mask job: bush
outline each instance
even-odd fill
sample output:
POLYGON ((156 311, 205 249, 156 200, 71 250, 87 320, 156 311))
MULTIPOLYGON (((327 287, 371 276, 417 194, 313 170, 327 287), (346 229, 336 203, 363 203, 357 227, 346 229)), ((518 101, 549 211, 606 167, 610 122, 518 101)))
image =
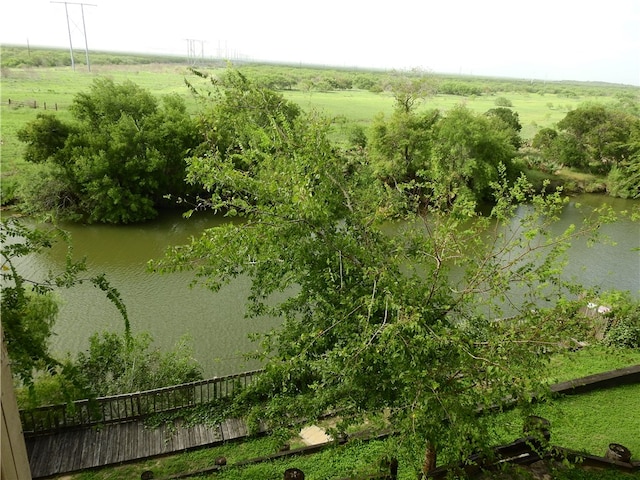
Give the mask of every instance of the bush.
POLYGON ((604 343, 610 346, 632 348, 640 348, 640 302, 636 302, 632 301, 627 297, 609 303, 615 306, 612 312, 610 312, 609 326, 604 339, 604 343))
POLYGON ((90 338, 90 347, 88 352, 80 353, 74 363, 74 367, 80 375, 81 382, 97 396, 103 396, 159 388, 203 379, 201 369, 193 357, 184 337, 173 350, 164 352, 157 348, 152 348, 152 339, 147 333, 132 337, 104 331, 101 335, 95 334, 90 338))
POLYGON ((610 346, 632 348, 640 348, 640 311, 636 311, 635 315, 631 316, 627 316, 620 319, 616 319, 607 332, 605 339, 605 343, 610 346))
POLYGON ((503 107, 513 107, 513 105, 511 101, 505 97, 500 96, 495 99, 494 103, 496 106, 503 107))

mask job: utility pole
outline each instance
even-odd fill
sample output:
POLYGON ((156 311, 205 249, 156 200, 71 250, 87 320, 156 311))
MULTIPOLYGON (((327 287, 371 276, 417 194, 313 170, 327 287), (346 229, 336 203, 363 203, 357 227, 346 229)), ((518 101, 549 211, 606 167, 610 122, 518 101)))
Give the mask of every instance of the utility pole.
POLYGON ((198 62, 197 57, 196 46, 196 42, 200 42, 200 58, 202 63, 204 63, 204 41, 195 39, 186 39, 187 44, 188 56, 188 60, 191 66, 195 66, 198 62))
POLYGON ((88 71, 91 71, 88 49, 88 45, 86 27, 84 13, 84 6, 98 6, 94 4, 83 3, 79 2, 57 1, 51 1, 51 3, 57 3, 65 5, 65 9, 69 41, 71 62, 72 69, 75 71, 75 62, 73 52, 73 48, 71 31, 69 18, 68 7, 69 4, 76 5, 80 5, 82 18, 82 27, 85 43, 85 50, 86 60, 88 71))

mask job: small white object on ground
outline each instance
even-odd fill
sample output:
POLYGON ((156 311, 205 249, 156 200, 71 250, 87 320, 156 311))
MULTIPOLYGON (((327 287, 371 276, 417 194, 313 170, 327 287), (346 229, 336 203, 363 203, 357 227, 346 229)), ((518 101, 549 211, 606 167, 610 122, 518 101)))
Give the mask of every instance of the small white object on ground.
POLYGON ((311 425, 302 429, 299 435, 303 441, 307 445, 315 445, 328 442, 332 440, 330 436, 326 434, 325 430, 315 425, 311 425))

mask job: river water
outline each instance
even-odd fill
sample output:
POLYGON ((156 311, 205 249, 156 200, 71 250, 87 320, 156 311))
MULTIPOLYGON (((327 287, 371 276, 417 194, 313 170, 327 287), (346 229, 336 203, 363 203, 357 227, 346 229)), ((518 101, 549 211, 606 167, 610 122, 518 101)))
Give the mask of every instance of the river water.
MULTIPOLYGON (((203 229, 217 225, 224 220, 209 214, 197 214, 186 220, 177 214, 166 215, 153 223, 133 226, 77 225, 62 225, 72 234, 75 258, 86 256, 90 273, 105 273, 111 284, 119 290, 127 306, 133 332, 150 332, 159 348, 171 348, 182 336, 188 335, 195 357, 203 367, 205 377, 229 374, 258 367, 255 361, 246 361, 242 355, 256 346, 246 337, 252 332, 265 331, 278 325, 277 320, 269 318, 248 319, 244 317, 244 308, 249 286, 248 279, 238 279, 215 294, 199 286, 190 288, 191 273, 159 274, 148 273, 147 264, 150 259, 160 258, 167 246, 187 243, 192 236, 198 236, 203 229)), ((589 248, 584 241, 576 241, 570 251, 570 262, 565 274, 580 280, 584 285, 610 289, 629 290, 637 298, 640 294, 640 224, 623 220, 602 229, 616 245, 600 244, 589 248)), ((90 334, 104 330, 122 331, 124 327, 122 319, 113 305, 93 286, 86 284, 60 292, 63 303, 55 328, 55 335, 51 344, 53 351, 60 355, 69 352, 73 353, 86 349, 90 334)), ((606 202, 618 211, 630 209, 639 202, 592 195, 574 197, 565 210, 558 228, 564 228, 572 223, 579 223, 583 215, 575 203, 594 207, 606 202)), ((26 275, 60 269, 64 263, 66 249, 59 245, 45 255, 29 258, 22 268, 26 275)))

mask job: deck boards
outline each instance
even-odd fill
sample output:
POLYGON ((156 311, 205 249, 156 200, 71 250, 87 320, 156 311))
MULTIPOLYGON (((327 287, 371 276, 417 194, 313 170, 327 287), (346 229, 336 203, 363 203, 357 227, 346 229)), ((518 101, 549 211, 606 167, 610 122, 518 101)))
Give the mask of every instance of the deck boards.
POLYGON ((57 433, 26 438, 27 449, 33 478, 44 478, 86 469, 118 464, 131 461, 218 444, 224 441, 234 440, 248 436, 245 422, 238 419, 229 419, 218 425, 197 425, 186 427, 177 423, 173 429, 163 425, 157 428, 146 428, 142 422, 138 421, 106 425, 99 428, 88 428, 64 431, 57 433))

